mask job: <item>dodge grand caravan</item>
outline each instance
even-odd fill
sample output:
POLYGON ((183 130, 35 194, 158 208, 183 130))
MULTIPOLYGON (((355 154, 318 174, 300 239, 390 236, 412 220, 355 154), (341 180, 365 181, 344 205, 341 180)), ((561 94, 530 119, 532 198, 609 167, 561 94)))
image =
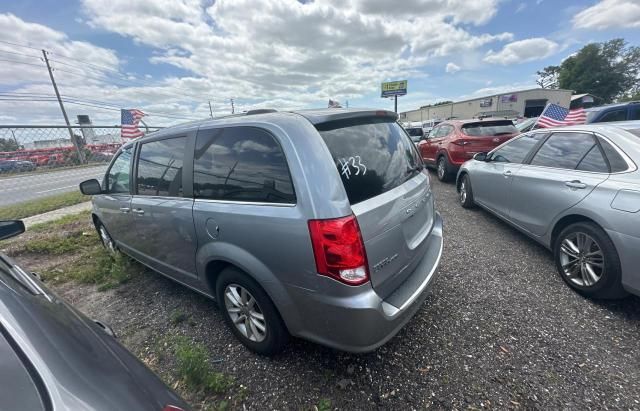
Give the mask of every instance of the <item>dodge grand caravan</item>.
POLYGON ((271 354, 282 348, 290 334, 352 353, 370 351, 385 343, 414 315, 424 301, 442 253, 442 219, 435 209, 428 174, 415 147, 398 122, 396 113, 380 111, 328 109, 291 112, 265 110, 169 128, 125 144, 114 157, 101 184, 95 179, 81 183, 82 193, 94 195, 92 218, 107 250, 119 250, 164 275, 216 300, 230 329, 241 342, 258 353, 271 354))

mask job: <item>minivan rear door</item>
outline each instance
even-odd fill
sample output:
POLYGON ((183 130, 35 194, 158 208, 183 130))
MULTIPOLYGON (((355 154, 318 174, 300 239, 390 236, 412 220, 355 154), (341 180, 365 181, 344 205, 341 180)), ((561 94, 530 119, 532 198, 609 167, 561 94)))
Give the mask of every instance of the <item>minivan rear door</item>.
POLYGON ((365 244, 372 286, 382 298, 390 294, 411 274, 424 255, 427 237, 433 225, 434 213, 428 174, 415 147, 400 125, 388 117, 365 117, 318 124, 316 126, 331 153, 341 178, 353 212, 357 218, 365 244))

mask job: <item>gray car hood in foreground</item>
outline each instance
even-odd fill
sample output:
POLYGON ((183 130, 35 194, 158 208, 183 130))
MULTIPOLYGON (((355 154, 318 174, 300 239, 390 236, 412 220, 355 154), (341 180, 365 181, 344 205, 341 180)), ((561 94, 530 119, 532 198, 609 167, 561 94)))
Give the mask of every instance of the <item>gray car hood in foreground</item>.
MULTIPOLYGON (((45 294, 33 294, 0 269, 0 329, 16 348, 22 351, 22 358, 26 357, 46 388, 44 403, 58 410, 149 410, 160 411, 168 404, 188 409, 188 405, 173 392, 152 372, 118 342, 98 326, 61 300, 35 280, 45 294)), ((0 253, 0 258, 18 270, 13 261, 0 253)), ((0 386, 0 396, 16 395, 20 393, 4 392, 0 386)))

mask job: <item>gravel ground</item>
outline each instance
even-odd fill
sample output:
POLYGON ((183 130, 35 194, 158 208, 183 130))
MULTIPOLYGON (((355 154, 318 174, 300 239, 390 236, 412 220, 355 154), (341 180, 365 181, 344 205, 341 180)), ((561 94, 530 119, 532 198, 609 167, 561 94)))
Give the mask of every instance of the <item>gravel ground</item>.
MULTIPOLYGON (((211 366, 231 376, 247 389, 245 397, 231 402, 233 409, 313 409, 325 398, 337 409, 411 409, 434 408, 479 409, 483 408, 556 409, 640 409, 640 298, 633 297, 617 302, 595 302, 583 298, 568 288, 556 273, 551 256, 546 250, 484 211, 462 209, 457 203, 454 185, 440 183, 432 178, 438 208, 445 220, 445 248, 438 277, 431 294, 412 321, 390 342, 373 353, 354 355, 338 352, 300 340, 293 340, 286 350, 275 358, 260 357, 244 349, 226 328, 220 313, 211 301, 155 274, 143 275, 114 290, 98 293, 92 287, 69 284, 57 287, 57 291, 92 317, 107 320, 127 347, 144 358, 154 357, 160 340, 168 335, 182 334, 207 345, 213 359, 222 359, 211 366), (182 309, 192 320, 173 325, 169 320, 171 311, 182 309)), ((152 366, 165 376, 172 373, 170 362, 151 361, 152 366)))

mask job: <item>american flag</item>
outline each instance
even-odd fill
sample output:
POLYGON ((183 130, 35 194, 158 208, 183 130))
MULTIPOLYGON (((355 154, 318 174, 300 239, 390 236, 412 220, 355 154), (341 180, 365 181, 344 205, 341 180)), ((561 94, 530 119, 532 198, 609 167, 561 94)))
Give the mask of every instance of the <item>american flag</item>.
POLYGON ((121 109, 121 137, 124 139, 136 138, 145 134, 140 130, 138 126, 141 119, 145 114, 141 110, 135 109, 121 109))
POLYGON ((537 126, 542 128, 560 126, 583 124, 586 122, 586 111, 582 108, 570 110, 555 104, 549 104, 542 113, 537 122, 537 126))

